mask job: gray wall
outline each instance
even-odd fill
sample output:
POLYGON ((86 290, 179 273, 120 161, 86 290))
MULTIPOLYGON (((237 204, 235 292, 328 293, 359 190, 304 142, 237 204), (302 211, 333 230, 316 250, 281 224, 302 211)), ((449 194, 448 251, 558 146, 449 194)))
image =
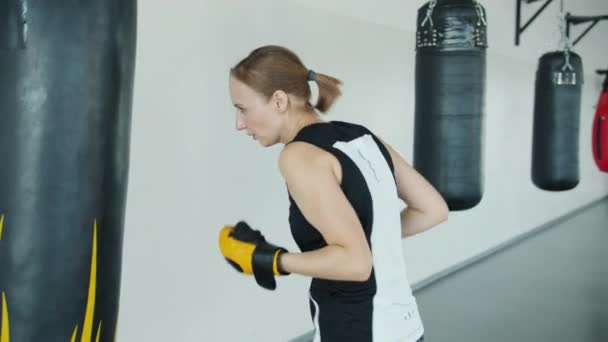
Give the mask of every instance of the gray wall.
MULTIPOLYGON (((119 335, 119 341, 284 341, 312 329, 308 311, 307 279, 297 275, 279 279, 277 292, 264 291, 250 278, 235 273, 222 258, 217 247, 217 233, 221 226, 243 218, 264 231, 269 240, 297 252, 287 226, 288 197, 275 160, 281 147, 265 149, 234 130, 234 113, 227 92, 228 68, 254 48, 264 44, 282 44, 296 51, 310 68, 340 77, 344 83, 344 95, 326 119, 354 121, 366 125, 395 146, 411 163, 413 147, 414 71, 414 38, 416 13, 423 1, 381 0, 371 1, 335 0, 247 1, 225 0, 140 1, 138 50, 132 136, 131 164, 126 227, 119 335)), ((417 282, 607 194, 608 178, 594 167, 591 151, 591 124, 601 79, 593 70, 606 66, 608 23, 600 23, 575 49, 583 58, 586 73, 582 106, 580 147, 581 182, 575 190, 561 193, 544 192, 534 187, 530 180, 534 72, 539 55, 558 46, 557 13, 560 4, 556 1, 525 34, 520 47, 513 46, 515 1, 481 1, 488 11, 489 33, 485 139, 485 194, 482 202, 472 210, 452 213, 447 222, 426 233, 404 241, 404 253, 411 282, 417 282)), ((567 1, 566 7, 576 14, 608 13, 606 0, 567 1)), ((526 5, 525 18, 530 16, 536 5, 526 5)))

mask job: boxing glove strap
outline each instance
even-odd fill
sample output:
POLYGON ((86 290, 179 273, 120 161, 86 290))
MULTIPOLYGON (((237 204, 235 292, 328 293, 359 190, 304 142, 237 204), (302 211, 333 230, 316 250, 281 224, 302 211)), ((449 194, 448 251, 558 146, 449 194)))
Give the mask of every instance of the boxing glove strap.
POLYGON ((275 275, 288 275, 289 273, 282 270, 279 263, 280 255, 288 250, 267 243, 261 243, 256 248, 252 257, 253 273, 257 283, 261 286, 267 289, 274 290, 276 287, 275 275))

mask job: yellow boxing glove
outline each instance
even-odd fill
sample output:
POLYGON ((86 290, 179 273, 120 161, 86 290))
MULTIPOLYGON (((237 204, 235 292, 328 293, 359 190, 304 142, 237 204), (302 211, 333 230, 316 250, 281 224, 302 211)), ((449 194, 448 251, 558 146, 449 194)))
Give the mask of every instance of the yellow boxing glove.
POLYGON ((281 267, 280 262, 280 255, 288 251, 284 248, 273 245, 267 242, 260 232, 252 229, 247 223, 242 221, 233 226, 226 226, 220 230, 219 237, 219 244, 220 250, 225 259, 238 271, 247 274, 253 274, 257 283, 262 287, 273 291, 276 287, 275 276, 288 275, 281 267))

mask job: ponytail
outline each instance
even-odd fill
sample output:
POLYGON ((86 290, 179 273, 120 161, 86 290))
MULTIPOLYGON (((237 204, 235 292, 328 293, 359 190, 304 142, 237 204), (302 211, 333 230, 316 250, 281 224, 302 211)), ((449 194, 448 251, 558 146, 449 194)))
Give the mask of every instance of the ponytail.
POLYGON ((325 113, 330 109, 336 100, 341 94, 340 85, 342 84, 341 81, 331 76, 325 74, 315 73, 312 69, 309 73, 309 78, 317 83, 319 90, 319 97, 317 103, 314 107, 320 111, 320 112, 325 113))

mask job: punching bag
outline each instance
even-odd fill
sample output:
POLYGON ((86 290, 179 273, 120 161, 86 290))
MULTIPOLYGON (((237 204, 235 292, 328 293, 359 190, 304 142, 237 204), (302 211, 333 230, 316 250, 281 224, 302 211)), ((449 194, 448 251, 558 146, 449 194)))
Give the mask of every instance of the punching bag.
POLYGON ((122 245, 129 158, 131 111, 136 35, 136 0, 61 0, 43 1, 9 0, 0 4, 0 179, 0 342, 24 342, 115 341, 121 273, 122 245))
POLYGON ((480 203, 483 193, 483 158, 482 151, 486 71, 487 25, 484 8, 476 0, 439 0, 431 1, 418 10, 417 28, 415 92, 414 166, 441 194, 452 211, 469 209, 480 203))
POLYGON ((551 191, 563 191, 573 189, 579 182, 579 124, 581 101, 581 92, 583 81, 583 70, 581 57, 574 52, 557 51, 545 53, 539 60, 536 75, 535 89, 533 135, 532 164, 532 181, 540 189, 551 191))
POLYGON ((608 172, 608 70, 602 70, 597 72, 606 76, 603 84, 603 88, 598 101, 595 117, 593 122, 592 141, 594 159, 599 170, 604 172, 608 172))

